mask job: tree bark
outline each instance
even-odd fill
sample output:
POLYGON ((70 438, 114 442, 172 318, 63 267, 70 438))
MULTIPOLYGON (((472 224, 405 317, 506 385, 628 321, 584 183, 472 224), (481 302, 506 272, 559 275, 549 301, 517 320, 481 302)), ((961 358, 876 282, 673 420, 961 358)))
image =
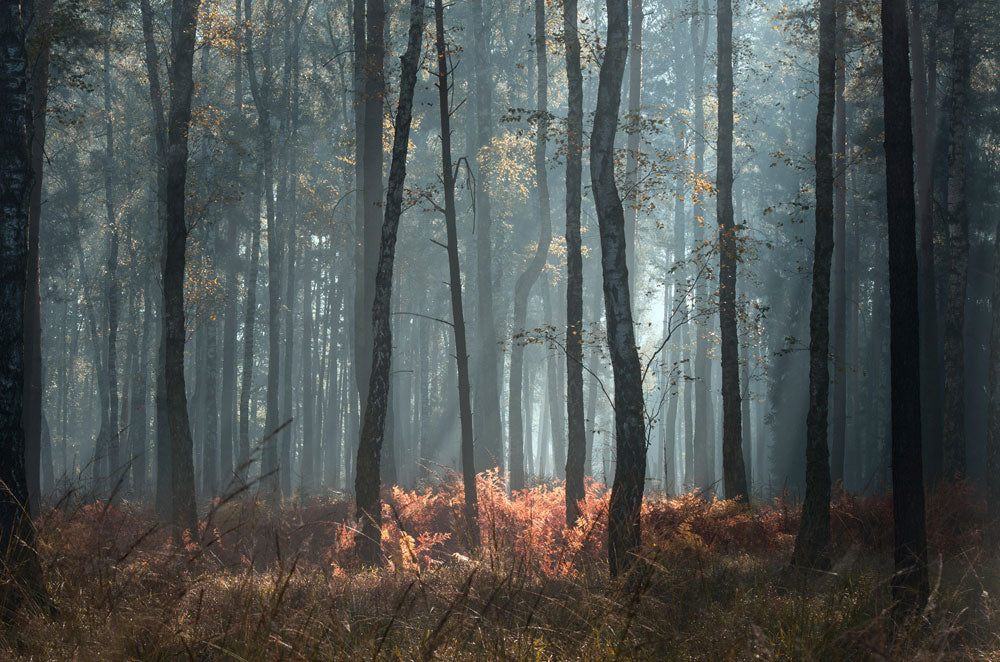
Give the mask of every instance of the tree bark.
POLYGON ((451 152, 449 67, 445 41, 443 0, 435 0, 436 48, 438 71, 438 85, 442 152, 442 175, 445 198, 445 211, 450 293, 458 378, 461 438, 461 459, 465 504, 464 508, 466 533, 470 547, 478 547, 480 540, 478 517, 478 504, 473 442, 473 427, 471 403, 471 390, 465 320, 462 297, 462 287, 458 248, 457 225, 455 205, 455 180, 451 152))
POLYGON ((624 212, 614 176, 614 142, 627 49, 628 13, 626 0, 608 0, 607 48, 600 71, 597 104, 591 139, 591 177, 599 226, 608 341, 614 377, 616 452, 616 468, 608 512, 608 547, 610 572, 613 577, 628 572, 635 563, 641 542, 640 517, 646 467, 645 431, 642 380, 634 334, 626 260, 626 244, 624 232, 624 212))
POLYGON ((733 133, 734 129, 733 102, 733 21, 731 0, 717 0, 717 78, 719 107, 718 112, 717 175, 717 220, 719 228, 720 272, 719 309, 721 340, 723 430, 723 464, 724 494, 727 499, 741 499, 747 504, 749 499, 745 464, 742 447, 742 427, 739 367, 739 345, 736 303, 738 248, 733 206, 733 133))
POLYGON ((186 240, 185 192, 188 151, 188 137, 193 89, 193 59, 199 0, 172 0, 171 32, 172 36, 172 66, 170 72, 170 110, 168 120, 168 140, 166 174, 167 239, 163 269, 163 293, 166 336, 165 375, 171 446, 173 520, 178 529, 197 534, 197 522, 192 440, 188 416, 184 369, 184 347, 186 334, 184 308, 184 284, 186 240))
POLYGON ((909 53, 905 0, 884 0, 881 13, 888 229, 890 310, 891 437, 895 562, 896 572, 892 579, 894 597, 901 605, 919 608, 927 601, 928 587, 921 438, 920 387, 920 364, 914 360, 919 351, 919 321, 917 283, 918 269, 916 252, 912 122, 911 117, 909 53))
POLYGON ((833 197, 834 179, 832 155, 835 102, 835 72, 836 64, 835 41, 837 0, 819 0, 819 85, 815 151, 816 175, 816 207, 812 295, 810 315, 809 386, 809 405, 806 424, 806 492, 802 510, 802 517, 791 564, 801 567, 826 569, 829 565, 831 475, 828 443, 829 369, 829 336, 830 282, 833 247, 833 197))
POLYGON ((846 76, 845 34, 847 8, 846 3, 838 3, 837 11, 835 43, 835 69, 834 190, 833 321, 833 377, 832 416, 830 449, 831 455, 831 481, 842 488, 845 474, 845 458, 847 411, 847 324, 846 257, 847 253, 846 226, 847 215, 846 210, 846 102, 845 98, 846 76))
POLYGON ((0 493, 0 549, 5 550, 5 562, 0 569, 0 619, 9 624, 23 598, 25 587, 37 586, 41 579, 36 573, 38 564, 34 549, 34 530, 31 522, 27 474, 25 469, 24 396, 25 361, 24 350, 24 305, 26 289, 27 238, 32 180, 31 149, 28 125, 30 114, 28 54, 21 1, 5 0, 0 9, 0 123, 0 480, 5 487, 0 493))
POLYGON ((356 516, 360 524, 355 540, 359 560, 363 565, 376 566, 381 564, 380 456, 388 402, 392 347, 390 316, 392 276, 396 242, 406 170, 406 160, 412 115, 413 96, 420 55, 423 26, 423 0, 411 0, 411 14, 406 51, 401 60, 400 86, 389 178, 387 187, 372 315, 372 367, 357 457, 357 467, 355 476, 356 516))
POLYGON ((949 267, 947 283, 948 289, 944 339, 944 409, 943 414, 944 476, 952 480, 966 473, 965 356, 965 314, 968 271, 969 240, 966 201, 966 166, 965 145, 967 137, 967 121, 970 71, 971 67, 970 40, 966 29, 968 10, 965 3, 959 3, 956 18, 952 56, 952 87, 949 116, 947 167, 947 248, 949 267))

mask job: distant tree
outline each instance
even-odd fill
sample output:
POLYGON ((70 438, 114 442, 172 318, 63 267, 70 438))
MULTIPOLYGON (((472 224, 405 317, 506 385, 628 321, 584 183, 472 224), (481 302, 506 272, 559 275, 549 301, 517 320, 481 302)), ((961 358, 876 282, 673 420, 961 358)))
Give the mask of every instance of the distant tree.
POLYGON ((25 595, 25 588, 37 582, 37 561, 34 549, 34 531, 30 516, 28 483, 25 466, 24 401, 25 369, 24 342, 24 304, 26 288, 27 234, 32 177, 29 131, 30 112, 28 55, 23 8, 20 0, 4 0, 2 7, 0 26, 0 552, 3 556, 0 571, 0 619, 8 622, 25 595))
POLYGON ((614 144, 621 98, 621 87, 627 53, 628 13, 627 0, 611 0, 607 3, 608 19, 606 50, 600 72, 597 102, 591 139, 591 178, 599 226, 605 307, 609 348, 614 378, 614 392, 616 459, 615 476, 608 510, 608 551, 611 576, 627 573, 635 564, 641 540, 640 517, 646 469, 646 447, 642 379, 634 332, 626 260, 626 242, 624 230, 624 210, 615 180, 614 163, 614 144))
MULTIPOLYGON (((514 310, 513 327, 515 334, 523 330, 526 325, 528 300, 532 289, 537 281, 547 260, 552 238, 546 158, 548 111, 547 43, 544 0, 534 0, 535 37, 537 72, 537 88, 536 93, 537 109, 536 138, 533 156, 538 206, 539 238, 533 255, 516 280, 514 294, 514 310)), ((522 401, 525 343, 514 341, 511 351, 509 381, 509 400, 508 405, 510 490, 514 492, 522 490, 525 486, 523 405, 522 401)))
POLYGON ((890 314, 891 438, 895 563, 896 571, 892 579, 894 596, 900 604, 918 608, 925 603, 928 595, 920 401, 920 363, 913 358, 919 355, 919 328, 913 158, 909 49, 905 0, 884 0, 881 10, 889 266, 890 314))
POLYGON ((987 421, 987 495, 990 519, 994 524, 992 533, 996 537, 1000 532, 1000 224, 998 224, 994 240, 994 279, 991 303, 992 318, 989 345, 989 372, 988 379, 989 407, 987 421))
POLYGON ((359 560, 363 565, 376 566, 381 563, 381 545, 380 460, 388 403, 392 353, 390 310, 396 241, 402 202, 415 82, 420 58, 423 27, 423 0, 411 0, 411 12, 406 51, 401 59, 399 98, 395 121, 392 155, 385 203, 379 256, 371 315, 373 346, 371 359, 372 368, 358 450, 355 480, 356 516, 360 524, 355 540, 359 560))
POLYGON ((809 357, 809 401, 806 426, 806 489, 801 521, 792 560, 793 565, 812 568, 824 568, 829 565, 830 519, 830 497, 831 485, 828 442, 829 352, 830 281, 833 250, 833 189, 834 179, 832 153, 835 104, 835 41, 837 0, 819 0, 819 87, 815 145, 816 201, 809 357))
POLYGON ((943 412, 944 476, 949 479, 966 473, 966 388, 967 378, 965 365, 966 307, 969 261, 969 236, 966 189, 967 185, 966 144, 968 130, 969 92, 971 69, 970 38, 966 27, 969 14, 968 2, 958 2, 953 33, 951 89, 949 93, 947 171, 947 247, 948 264, 946 316, 944 322, 944 408, 943 412))

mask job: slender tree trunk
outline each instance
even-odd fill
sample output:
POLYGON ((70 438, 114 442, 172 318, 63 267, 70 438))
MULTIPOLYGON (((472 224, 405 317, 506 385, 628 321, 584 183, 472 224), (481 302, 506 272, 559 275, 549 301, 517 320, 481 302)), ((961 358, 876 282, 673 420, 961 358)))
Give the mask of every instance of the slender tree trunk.
POLYGON ((966 379, 964 358, 965 354, 965 312, 967 293, 969 242, 966 203, 966 166, 965 145, 967 137, 967 121, 970 71, 971 67, 970 40, 966 29, 968 12, 967 3, 959 3, 956 19, 952 57, 952 89, 949 115, 948 138, 947 216, 948 290, 944 340, 944 410, 943 415, 944 475, 947 479, 964 475, 966 471, 965 399, 966 379))
POLYGON ((580 514, 578 502, 585 497, 584 477, 587 442, 583 387, 583 273, 581 227, 583 122, 583 79, 582 75, 577 0, 565 0, 563 4, 563 26, 566 44, 566 62, 568 93, 566 188, 567 302, 566 358, 567 392, 566 512, 567 526, 574 526, 580 514))
POLYGON ((32 181, 27 232, 28 249, 27 256, 27 278, 24 308, 25 337, 24 358, 25 379, 24 388, 24 410, 25 460, 30 498, 29 505, 33 517, 39 514, 42 491, 39 486, 42 410, 42 341, 39 258, 39 239, 42 197, 44 155, 46 135, 46 116, 49 80, 49 63, 52 38, 51 30, 52 0, 36 0, 30 4, 32 15, 27 18, 32 33, 28 36, 35 52, 30 69, 29 86, 32 124, 30 128, 32 181))
POLYGON ((719 229, 720 270, 719 313, 721 336, 723 432, 723 462, 724 492, 727 499, 740 498, 746 503, 749 499, 745 463, 742 448, 742 425, 739 368, 739 344, 737 320, 736 298, 738 251, 737 231, 733 209, 733 60, 732 45, 733 21, 731 0, 717 0, 717 76, 719 107, 718 116, 717 197, 717 218, 719 229))
POLYGON ((256 312, 256 296, 260 248, 260 187, 261 173, 259 164, 256 170, 251 220, 251 237, 249 255, 249 265, 246 283, 246 307, 243 331, 244 347, 239 408, 239 431, 236 466, 236 476, 239 481, 245 483, 248 478, 250 455, 250 401, 254 369, 254 351, 256 312))
POLYGON ((489 0, 484 13, 484 0, 471 0, 474 45, 476 130, 473 154, 478 174, 476 193, 476 261, 477 333, 479 352, 475 415, 479 425, 476 434, 476 466, 480 468, 503 467, 503 445, 500 409, 497 333, 494 315, 493 294, 492 217, 490 179, 490 144, 492 140, 492 93, 494 82, 492 78, 491 34, 489 17, 491 13, 489 0))
POLYGON ((831 261, 834 247, 833 228, 834 179, 832 153, 835 104, 836 34, 837 0, 820 0, 819 98, 817 111, 815 156, 816 170, 816 202, 814 254, 810 330, 809 406, 806 425, 806 492, 802 510, 802 517, 792 561, 793 565, 812 568, 824 568, 829 565, 831 480, 829 451, 827 438, 829 389, 829 326, 831 261))
POLYGON ((630 292, 635 296, 638 267, 636 260, 636 251, 638 239, 638 210, 641 200, 638 190, 639 155, 641 132, 642 47, 643 0, 630 0, 631 14, 629 49, 629 87, 626 174, 626 207, 625 214, 626 258, 630 292))
POLYGON ((411 16, 406 50, 401 61, 400 87, 394 134, 392 156, 384 210, 381 244, 375 283, 375 297, 372 307, 372 368, 357 457, 357 466, 355 478, 356 516, 361 523, 355 539, 359 559, 363 565, 376 566, 381 562, 380 456, 388 402, 392 347, 390 313, 392 276, 397 232, 401 211, 407 152, 412 115, 413 95, 420 55, 423 26, 423 0, 411 0, 411 16))
MULTIPOLYGON (((301 369, 303 410, 302 417, 302 453, 301 488, 303 494, 309 495, 315 490, 316 484, 315 468, 317 468, 318 454, 314 432, 315 411, 313 410, 314 402, 314 386, 312 366, 313 339, 312 286, 311 258, 308 252, 304 252, 302 258, 302 268, 304 280, 302 318, 302 365, 301 369)), ((307 248, 310 242, 306 242, 307 248)))
POLYGON ((845 33, 847 8, 846 3, 838 2, 837 11, 835 43, 835 120, 834 143, 834 224, 833 287, 833 382, 831 438, 830 445, 831 481, 842 488, 844 484, 847 411, 847 325, 846 258, 847 252, 846 229, 846 103, 845 99, 846 73, 845 33))
POLYGON ((106 272, 107 359, 106 363, 109 415, 106 442, 100 458, 102 476, 108 479, 107 489, 113 489, 121 469, 119 454, 119 445, 117 355, 118 310, 120 288, 117 275, 118 253, 119 242, 115 206, 113 176, 114 153, 113 149, 114 141, 111 104, 111 78, 110 45, 112 37, 113 9, 110 0, 106 5, 105 29, 103 55, 104 105, 105 118, 104 173, 105 206, 108 238, 106 260, 106 272))
POLYGON ((882 5, 883 75, 889 259, 891 414, 893 505, 896 572, 892 579, 894 596, 901 604, 919 609, 926 601, 929 589, 926 562, 926 546, 920 412, 920 364, 913 359, 919 353, 919 323, 917 281, 918 269, 916 252, 912 122, 911 117, 909 57, 905 0, 885 0, 882 5))
POLYGON ((129 443, 132 460, 132 478, 133 492, 139 500, 143 500, 147 489, 148 443, 148 423, 147 414, 149 359, 149 347, 152 331, 152 322, 153 316, 150 298, 150 287, 148 282, 143 293, 143 323, 139 354, 138 373, 134 379, 129 431, 129 443))
MULTIPOLYGON (((536 60, 537 66, 537 109, 538 119, 534 152, 534 163, 538 200, 539 240, 534 254, 515 283, 513 332, 515 336, 524 332, 527 315, 528 298, 547 260, 552 235, 546 160, 547 132, 547 47, 544 0, 534 0, 536 60)), ((511 492, 521 491, 525 486, 523 425, 522 420, 522 378, 524 355, 524 343, 516 337, 511 348, 508 416, 510 453, 509 466, 511 492)))
POLYGON ((928 86, 929 75, 922 35, 921 2, 911 1, 909 5, 909 27, 912 58, 914 131, 919 239, 919 255, 920 337, 921 341, 920 356, 922 381, 921 388, 922 434, 929 483, 937 482, 943 450, 941 442, 942 428, 941 412, 942 392, 936 294, 937 281, 934 239, 932 139, 935 98, 934 91, 928 86))
POLYGON ((471 404, 471 390, 465 320, 462 297, 462 284, 459 260, 455 198, 455 182, 451 151, 449 67, 445 38, 443 0, 435 0, 436 46, 442 154, 442 175, 445 199, 445 211, 452 318, 457 364, 461 436, 461 458, 465 503, 464 509, 466 530, 469 544, 473 547, 478 547, 480 540, 478 517, 478 504, 473 442, 473 426, 471 404))
POLYGON ((991 311, 992 321, 989 344, 989 407, 987 421, 986 449, 987 471, 987 503, 992 525, 991 536, 994 541, 1000 532, 997 525, 1000 521, 1000 224, 998 224, 994 239, 994 283, 991 301, 991 311))
POLYGON ((627 49, 628 13, 626 0, 608 0, 607 46, 600 72, 597 105, 591 139, 591 177, 599 226, 608 341, 614 376, 616 467, 608 514, 608 548, 611 576, 627 573, 633 567, 640 545, 640 516, 646 467, 646 448, 642 380, 633 326, 626 260, 626 243, 624 233, 624 212, 614 177, 614 142, 627 49))

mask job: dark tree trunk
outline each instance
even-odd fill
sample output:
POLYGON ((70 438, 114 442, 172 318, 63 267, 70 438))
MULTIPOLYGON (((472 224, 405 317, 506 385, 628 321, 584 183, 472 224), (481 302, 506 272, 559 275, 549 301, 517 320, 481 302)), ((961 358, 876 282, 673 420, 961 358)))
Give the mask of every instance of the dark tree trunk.
POLYGON ((578 502, 585 497, 585 461, 587 446, 583 388, 583 273, 581 227, 583 124, 583 89, 577 0, 566 0, 563 4, 563 26, 566 43, 566 62, 568 94, 566 192, 567 298, 566 363, 567 385, 566 517, 567 525, 574 526, 580 514, 578 502))
POLYGON ((49 62, 52 37, 51 30, 52 0, 39 0, 32 4, 33 15, 27 18, 32 31, 29 37, 35 53, 33 64, 30 68, 31 147, 32 186, 30 195, 27 234, 28 247, 27 258, 27 277, 24 308, 25 335, 24 360, 25 378, 24 407, 25 459, 30 498, 29 503, 32 516, 38 516, 43 490, 39 484, 40 474, 46 471, 45 463, 40 464, 42 409, 42 370, 40 277, 39 266, 39 236, 42 200, 43 171, 46 134, 46 115, 49 79, 49 62))
POLYGON ((107 358, 105 366, 107 373, 106 381, 108 392, 108 425, 104 447, 98 463, 101 476, 109 480, 104 489, 111 490, 115 488, 121 468, 119 454, 118 394, 117 351, 118 313, 120 288, 117 275, 118 253, 119 242, 114 198, 113 171, 113 130, 111 104, 111 77, 110 44, 112 36, 113 9, 110 0, 106 5, 105 29, 103 54, 104 108, 104 185, 106 218, 108 238, 106 260, 106 297, 105 302, 107 321, 107 358))
POLYGON ((411 14, 406 51, 401 60, 400 87, 388 184, 386 194, 380 249, 372 309, 372 367, 357 457, 357 466, 355 478, 356 516, 361 524, 355 538, 359 561, 364 565, 371 566, 381 565, 381 547, 380 458, 388 402, 392 347, 390 313, 392 276, 397 232, 401 211, 407 152, 412 115, 413 95, 420 55, 423 26, 423 0, 411 0, 411 14))
POLYGON ((188 416, 184 369, 185 320, 184 309, 184 282, 186 241, 185 190, 187 172, 188 136, 193 88, 193 59, 199 0, 172 0, 171 32, 172 36, 171 99, 168 121, 168 142, 166 172, 167 239, 163 272, 163 293, 166 336, 165 373, 171 446, 171 473, 173 521, 178 528, 190 530, 193 535, 197 533, 197 522, 192 440, 188 416))
POLYGON ((732 198, 733 180, 733 22, 731 0, 717 0, 717 74, 718 94, 717 219, 719 230, 720 272, 719 309, 721 345, 723 428, 723 464, 724 494, 727 499, 740 498, 746 503, 749 499, 745 464, 742 447, 742 427, 739 367, 739 345, 736 303, 738 248, 732 198))
POLYGON ((150 298, 150 287, 148 282, 143 294, 143 323, 138 362, 138 373, 134 378, 129 429, 129 443, 131 458, 133 492, 139 500, 143 500, 147 491, 148 444, 148 423, 147 412, 149 360, 149 345, 152 333, 152 324, 153 316, 150 298))
POLYGON ((806 424, 806 491, 802 509, 802 517, 791 564, 801 567, 826 568, 829 564, 831 475, 828 443, 829 351, 830 279, 833 248, 833 197, 834 179, 832 155, 835 102, 835 74, 836 0, 819 0, 820 33, 819 62, 819 85, 815 152, 816 174, 816 202, 814 254, 810 324, 809 373, 809 405, 806 424))
POLYGON ((591 140, 591 176, 600 233, 602 266, 608 341, 614 377, 616 468, 608 514, 608 551, 611 576, 622 575, 633 567, 640 545, 640 516, 646 467, 645 429, 642 379, 634 334, 626 259, 626 244, 624 230, 624 212, 614 177, 614 142, 627 49, 628 11, 626 0, 608 0, 607 46, 600 72, 597 104, 591 140))
POLYGON ((846 76, 845 34, 847 8, 846 3, 838 3, 835 42, 836 51, 834 155, 834 245, 833 268, 833 377, 832 416, 830 449, 831 453, 831 483, 843 487, 845 460, 847 409, 847 325, 846 258, 847 252, 846 229, 846 102, 845 98, 846 76))
POLYGON ((916 252, 912 122, 911 117, 909 55, 905 0, 885 0, 882 5, 883 75, 889 260, 891 412, 893 506, 896 572, 891 580, 895 598, 902 604, 919 608, 927 601, 928 587, 921 438, 920 388, 920 364, 913 358, 919 355, 918 269, 916 252))
MULTIPOLYGON (((533 157, 537 189, 539 229, 539 240, 534 254, 515 283, 513 332, 515 336, 524 332, 526 323, 528 298, 546 263, 552 236, 546 163, 547 129, 547 47, 544 0, 534 0, 536 60, 537 64, 537 111, 536 139, 533 157)), ((516 337, 512 343, 510 364, 508 421, 509 431, 509 467, 511 492, 517 492, 525 488, 524 444, 522 386, 523 381, 524 341, 516 337)))
MULTIPOLYGON (((942 429, 941 405, 942 399, 941 350, 938 333, 938 315, 936 296, 937 280, 934 239, 932 139, 935 93, 928 83, 937 77, 929 75, 922 35, 921 2, 914 1, 910 2, 909 25, 912 58, 914 130, 919 241, 919 275, 920 321, 921 404, 925 460, 928 471, 928 482, 934 484, 939 477, 943 450, 941 441, 942 429)), ((936 65, 932 60, 930 67, 934 69, 936 65)))
POLYGON ((943 413, 944 475, 947 479, 964 475, 966 471, 965 396, 966 382, 965 361, 965 317, 969 244, 966 202, 966 160, 965 151, 971 59, 969 36, 966 29, 968 12, 965 2, 961 4, 956 13, 952 57, 952 86, 949 115, 947 167, 947 250, 949 266, 944 341, 944 409, 943 413))
POLYGON ((31 150, 28 125, 30 114, 28 55, 21 1, 8 0, 3 3, 0 24, 0 172, 0 481, 5 487, 0 493, 0 549, 5 550, 4 563, 0 569, 0 618, 8 624, 24 596, 24 588, 38 585, 37 560, 34 550, 34 532, 30 517, 29 491, 25 465, 25 434, 23 425, 25 376, 24 335, 24 305, 26 289, 27 237, 32 179, 31 150))
POLYGON ((1000 224, 998 224, 994 239, 994 282, 991 303, 992 321, 989 344, 989 407, 987 421, 986 453, 987 465, 987 499, 990 521, 994 523, 992 533, 993 541, 997 539, 998 529, 997 525, 1000 521, 1000 224))
POLYGON ((468 543, 473 547, 478 547, 480 540, 476 478, 473 443, 473 426, 471 404, 471 390, 465 320, 462 297, 462 286, 459 259, 455 202, 455 180, 451 154, 450 103, 450 93, 448 73, 450 67, 446 49, 443 12, 443 0, 435 0, 436 46, 442 153, 442 174, 445 198, 445 210, 452 318, 456 353, 461 435, 461 458, 465 503, 464 512, 468 543))

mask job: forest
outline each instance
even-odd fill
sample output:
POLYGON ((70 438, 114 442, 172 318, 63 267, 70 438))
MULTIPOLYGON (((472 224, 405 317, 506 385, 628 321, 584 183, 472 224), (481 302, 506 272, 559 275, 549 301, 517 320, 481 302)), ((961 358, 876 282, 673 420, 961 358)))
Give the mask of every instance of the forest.
POLYGON ((0 0, 0 659, 19 660, 1000 660, 1000 2, 988 0, 0 0))

